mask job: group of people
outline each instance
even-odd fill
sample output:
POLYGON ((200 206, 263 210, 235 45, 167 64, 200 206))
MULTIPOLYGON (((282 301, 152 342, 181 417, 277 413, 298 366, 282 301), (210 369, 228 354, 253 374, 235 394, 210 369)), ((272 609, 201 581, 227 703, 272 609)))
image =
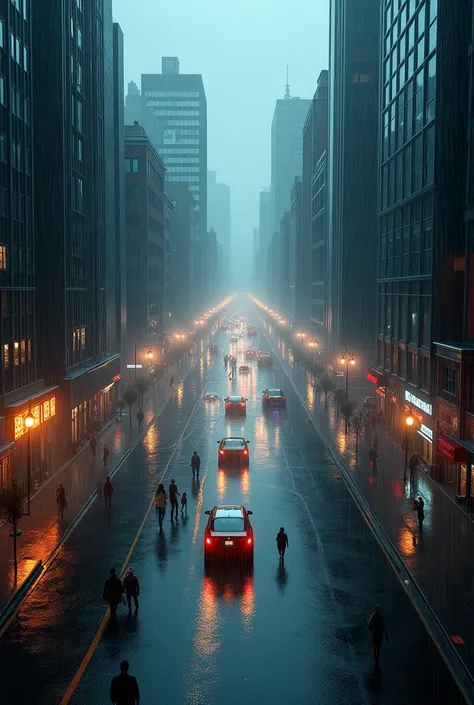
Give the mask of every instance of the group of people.
POLYGON ((227 368, 229 364, 231 368, 231 369, 228 376, 229 379, 233 379, 236 376, 237 359, 236 357, 231 355, 229 356, 226 354, 224 357, 224 364, 227 368))
POLYGON ((171 522, 175 519, 178 523, 178 497, 181 497, 181 514, 183 515, 187 514, 187 503, 188 501, 186 492, 180 493, 177 485, 175 479, 172 479, 168 489, 168 494, 165 489, 163 483, 159 484, 155 494, 155 512, 158 519, 160 531, 162 531, 162 526, 165 515, 168 498, 171 506, 171 522))
POLYGON ((118 606, 122 601, 125 605, 125 595, 127 599, 128 609, 130 614, 132 610, 132 598, 135 606, 135 611, 139 609, 138 597, 140 594, 140 587, 138 579, 131 567, 127 568, 123 581, 119 578, 114 567, 110 568, 110 574, 106 581, 104 586, 103 597, 109 604, 110 612, 111 617, 115 619, 118 606))
MULTIPOLYGON (((97 441, 96 436, 92 435, 89 442, 89 446, 91 454, 95 458, 97 450, 97 441)), ((110 454, 110 450, 107 444, 103 443, 103 461, 104 467, 107 467, 108 462, 108 458, 110 454)))

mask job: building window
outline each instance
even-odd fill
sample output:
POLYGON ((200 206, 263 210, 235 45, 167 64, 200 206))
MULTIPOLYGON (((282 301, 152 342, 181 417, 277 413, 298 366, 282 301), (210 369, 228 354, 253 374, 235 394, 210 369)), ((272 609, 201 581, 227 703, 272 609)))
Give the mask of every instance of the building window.
POLYGON ((7 246, 5 245, 0 245, 0 270, 6 270, 7 268, 7 246))
POLYGON ((417 380, 417 352, 409 350, 408 355, 408 368, 407 381, 412 382, 410 383, 416 384, 417 380))
POLYGON ((23 49, 23 67, 26 73, 27 71, 28 73, 28 51, 27 47, 24 46, 23 49))
POLYGON ((6 145, 7 143, 6 135, 4 134, 0 134, 0 162, 6 163, 7 161, 6 145))
POLYGON ((77 157, 78 161, 82 162, 83 158, 83 144, 81 139, 79 137, 77 140, 77 157))
POLYGON ((9 344, 4 344, 3 349, 3 365, 5 370, 9 369, 9 344))
POLYGON ((76 5, 78 10, 82 12, 83 6, 83 0, 76 0, 76 5))
POLYGON ((4 48, 4 24, 2 19, 0 19, 0 48, 4 48))
POLYGON ((0 75, 0 105, 6 106, 5 105, 5 82, 4 78, 0 75))
POLYGON ((20 360, 21 364, 24 364, 26 359, 26 341, 21 339, 20 344, 20 360))
POLYGON ((457 374, 456 368, 450 365, 443 365, 442 370, 442 391, 451 396, 456 396, 457 374))
POLYGON ((128 173, 138 173, 139 171, 139 162, 138 158, 126 158, 125 161, 125 171, 128 173))
POLYGON ((20 361, 19 354, 19 343, 14 341, 13 346, 13 361, 15 366, 18 366, 20 361))
POLYGON ((77 26, 77 43, 78 47, 82 49, 82 31, 79 26, 78 28, 77 26))
POLYGON ((421 355, 421 388, 429 393, 430 390, 430 358, 425 355, 421 355))

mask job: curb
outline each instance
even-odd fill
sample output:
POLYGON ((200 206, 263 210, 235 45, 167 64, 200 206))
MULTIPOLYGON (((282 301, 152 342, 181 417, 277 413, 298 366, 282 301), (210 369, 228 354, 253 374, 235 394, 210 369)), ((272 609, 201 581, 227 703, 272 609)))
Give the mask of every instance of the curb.
POLYGON ((43 572, 44 570, 43 565, 41 560, 39 560, 20 586, 15 592, 10 600, 0 614, 0 631, 3 626, 10 618, 17 608, 26 597, 43 572))
MULTIPOLYGON (((277 350, 278 364, 289 381, 314 428, 320 437, 338 468, 351 495, 365 522, 390 563, 401 585, 435 645, 466 702, 470 705, 474 704, 474 678, 456 649, 436 614, 418 584, 409 571, 357 483, 334 447, 330 439, 313 416, 295 383, 291 378, 282 361, 277 350)), ((264 336, 275 355, 275 346, 264 330, 264 336)))

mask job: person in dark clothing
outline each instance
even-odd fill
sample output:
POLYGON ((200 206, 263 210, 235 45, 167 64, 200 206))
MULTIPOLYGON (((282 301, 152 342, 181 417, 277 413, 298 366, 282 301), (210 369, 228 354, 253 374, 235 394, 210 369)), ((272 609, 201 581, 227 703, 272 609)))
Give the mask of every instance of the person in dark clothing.
POLYGON ((107 445, 108 444, 104 444, 103 451, 103 463, 104 467, 107 467, 108 462, 108 458, 110 454, 110 451, 107 445))
POLYGON ((369 462, 372 467, 374 473, 377 469, 377 458, 378 456, 376 451, 375 448, 371 447, 369 451, 369 462))
POLYGON ((123 600, 123 587, 122 582, 116 574, 115 568, 110 568, 110 577, 106 580, 103 593, 103 598, 108 601, 110 609, 110 613, 113 618, 116 618, 116 613, 118 605, 123 600))
POLYGON ((424 502, 421 496, 417 497, 419 498, 414 503, 413 507, 416 511, 418 520, 419 528, 420 533, 422 531, 422 527, 423 521, 425 517, 424 510, 424 502))
POLYGON ((187 493, 185 492, 183 492, 181 498, 181 513, 183 514, 187 514, 187 502, 188 504, 187 493))
POLYGON ((193 474, 193 478, 196 474, 199 478, 200 466, 200 457, 195 449, 191 458, 191 463, 190 463, 192 470, 193 474))
POLYGON ((373 644, 373 653, 374 659, 378 662, 381 647, 384 635, 388 643, 388 634, 385 625, 384 619, 381 613, 379 604, 375 604, 373 612, 369 619, 368 626, 369 630, 372 632, 373 644))
POLYGON ((97 446, 97 441, 94 435, 93 435, 90 440, 89 444, 91 453, 94 458, 95 458, 97 446))
POLYGON ((58 513, 62 518, 64 514, 64 509, 67 505, 66 492, 64 487, 61 482, 56 491, 56 500, 58 507, 58 513))
POLYGON ((110 699, 113 705, 139 705, 140 697, 138 684, 136 678, 128 674, 129 666, 129 662, 125 660, 120 663, 120 675, 113 677, 110 688, 110 699))
POLYGON ((105 502, 105 507, 111 507, 111 501, 114 490, 114 488, 111 482, 110 477, 107 477, 103 488, 103 495, 105 502))
POLYGON ((131 567, 129 567, 126 572, 123 582, 123 589, 126 594, 129 611, 130 614, 131 610, 131 603, 133 598, 135 606, 135 610, 139 609, 138 597, 140 593, 140 587, 139 582, 131 567))
POLYGON ((280 558, 283 562, 285 553, 287 547, 289 547, 288 537, 285 532, 284 527, 280 527, 280 529, 276 537, 277 548, 279 553, 280 558))
POLYGON ((178 520, 178 497, 181 494, 178 492, 178 488, 176 484, 174 479, 172 479, 169 488, 169 496, 171 507, 171 521, 173 521, 173 514, 175 513, 176 522, 178 520))

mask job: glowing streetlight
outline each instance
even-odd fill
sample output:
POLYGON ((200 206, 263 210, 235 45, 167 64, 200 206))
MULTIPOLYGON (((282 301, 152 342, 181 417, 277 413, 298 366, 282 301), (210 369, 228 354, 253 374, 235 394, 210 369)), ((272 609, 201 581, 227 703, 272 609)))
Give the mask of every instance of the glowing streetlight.
POLYGON ((340 361, 341 365, 345 365, 345 399, 346 403, 345 424, 345 433, 347 436, 348 430, 348 399, 349 401, 348 392, 349 370, 349 365, 355 365, 355 359, 353 354, 346 350, 340 357, 340 361))
POLYGON ((30 429, 35 425, 35 419, 32 413, 31 407, 30 407, 24 419, 24 423, 27 430, 27 514, 30 515, 31 487, 31 440, 30 429))
POLYGON ((414 424, 414 418, 413 413, 410 407, 405 418, 405 442, 404 465, 404 481, 406 484, 407 478, 408 453, 409 430, 414 424))

